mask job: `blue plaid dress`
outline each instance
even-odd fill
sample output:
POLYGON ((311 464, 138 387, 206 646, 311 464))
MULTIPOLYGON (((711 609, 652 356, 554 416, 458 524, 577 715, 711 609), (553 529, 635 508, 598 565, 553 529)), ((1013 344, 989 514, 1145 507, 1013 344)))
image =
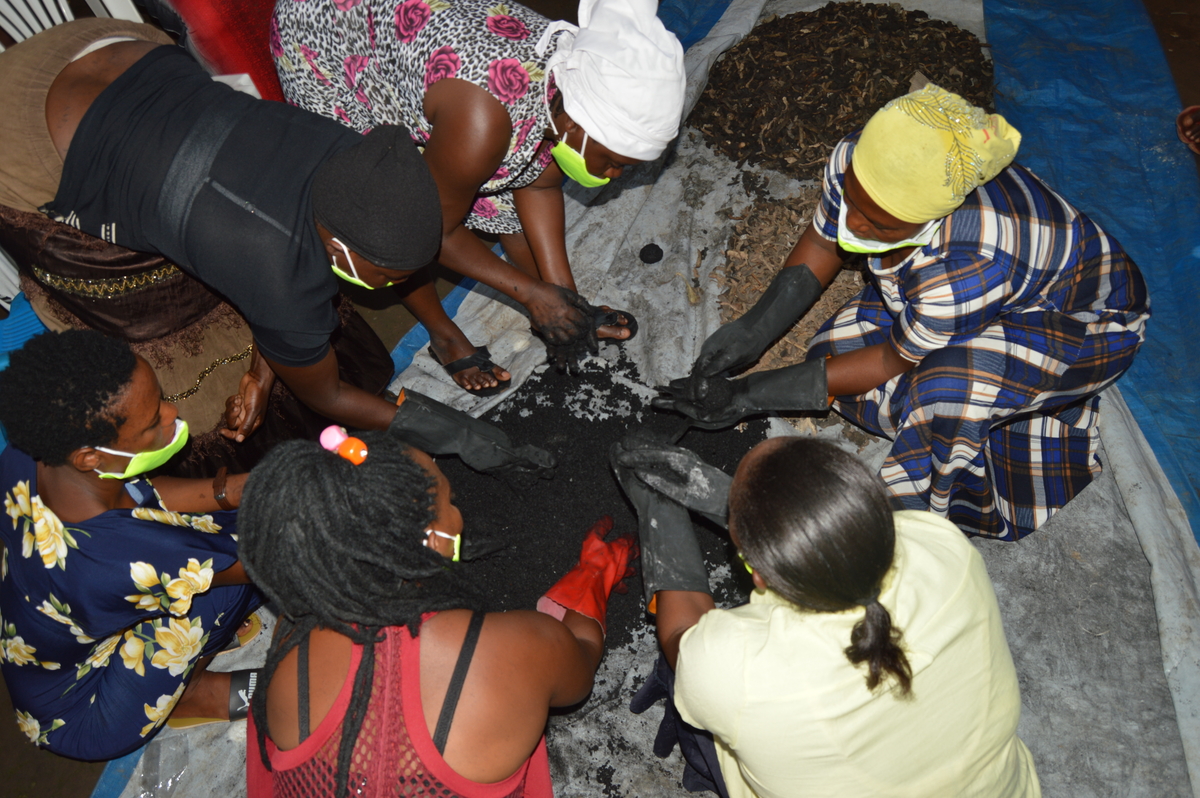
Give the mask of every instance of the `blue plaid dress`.
MULTIPOLYGON (((1098 475, 1098 393, 1127 370, 1144 337, 1150 302, 1141 274, 1116 241, 1027 170, 1014 164, 974 192, 945 220, 934 240, 889 269, 872 256, 868 286, 827 321, 810 344, 808 358, 835 355, 886 341, 918 366, 863 395, 838 397, 833 408, 854 423, 895 442, 880 472, 898 509, 928 509, 948 518, 967 533, 1013 541, 1035 530, 1098 475)), ((844 175, 858 137, 853 133, 837 145, 825 170, 822 201, 812 221, 817 232, 835 243, 844 175)))

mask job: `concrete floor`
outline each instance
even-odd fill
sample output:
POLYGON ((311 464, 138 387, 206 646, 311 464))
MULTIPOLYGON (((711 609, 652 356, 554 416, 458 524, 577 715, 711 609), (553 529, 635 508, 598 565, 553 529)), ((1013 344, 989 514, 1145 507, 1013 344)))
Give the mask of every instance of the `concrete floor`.
MULTIPOLYGON (((1154 629, 1154 613, 1103 610, 1110 599, 1113 607, 1130 606, 1132 584, 1146 582, 1137 570, 1146 567, 1140 552, 1121 543, 1099 546, 1087 527, 1072 521, 1074 503, 1044 531, 1017 546, 982 544, 1006 613, 1006 626, 1017 661, 1027 706, 1040 707, 1062 700, 1086 706, 1092 744, 1085 781, 1064 782, 1065 758, 1080 752, 1039 745, 1039 767, 1047 795, 1110 795, 1112 785, 1137 783, 1138 787, 1128 794, 1152 796, 1181 794, 1166 786, 1179 784, 1173 752, 1178 747, 1178 735, 1141 711, 1156 700, 1161 664, 1123 665, 1128 671, 1117 676, 1135 690, 1116 696, 1087 691, 1072 696, 1052 695, 1047 685, 1061 682, 1061 674, 1044 674, 1049 652, 1071 648, 1079 672, 1072 677, 1087 686, 1092 669, 1098 674, 1109 667, 1107 652, 1127 641, 1132 631, 1154 629), (1070 605, 1040 606, 1035 602, 1006 602, 1006 592, 1037 591, 1037 585, 1054 581, 1073 571, 1089 573, 1070 605), (1062 629, 1076 627, 1078 634, 1033 638, 1025 617, 1032 612, 1061 613, 1069 619, 1062 629), (1151 754, 1143 759, 1138 773, 1116 773, 1101 752, 1129 747, 1151 754), (1122 706, 1123 712, 1109 712, 1108 707, 1122 706)), ((11 722, 0 722, 0 792, 7 798, 84 798, 90 795, 104 765, 73 762, 33 748, 11 722)), ((1200 8, 1194 0, 1144 0, 1158 33, 1184 105, 1200 104, 1200 8)), ((378 296, 363 304, 368 318, 390 347, 411 323, 378 296)), ((1024 738, 1054 739, 1065 730, 1056 729, 1054 714, 1027 710, 1021 727, 1024 738)), ((1110 493, 1090 488, 1076 503, 1088 503, 1113 501, 1110 493)), ((0 718, 13 717, 7 690, 0 690, 0 718)), ((547 13, 567 7, 559 0, 529 3, 547 13)), ((1094 507, 1085 516, 1105 515, 1104 507, 1094 507)), ((623 658, 609 657, 614 665, 623 658)))

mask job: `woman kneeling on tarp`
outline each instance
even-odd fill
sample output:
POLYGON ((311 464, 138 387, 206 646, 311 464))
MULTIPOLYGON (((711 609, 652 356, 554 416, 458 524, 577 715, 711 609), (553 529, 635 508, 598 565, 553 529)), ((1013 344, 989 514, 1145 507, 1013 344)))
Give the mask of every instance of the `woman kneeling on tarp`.
MULTIPOLYGON (((422 149, 443 209, 440 263, 523 304, 559 366, 597 345, 596 336, 627 341, 638 329, 631 313, 593 307, 577 293, 565 236, 564 175, 586 187, 603 186, 629 166, 659 158, 678 133, 686 87, 683 47, 658 19, 654 0, 581 0, 578 10, 579 26, 552 21, 520 5, 486 0, 277 0, 269 44, 286 98, 295 105, 340 121, 361 133, 389 123, 405 126, 422 149), (512 265, 496 255, 474 232, 498 236, 512 265)), ((512 375, 492 360, 486 346, 475 347, 441 307, 427 269, 400 288, 405 303, 431 334, 431 353, 462 389, 483 396, 503 391, 512 375)))
POLYGON ((933 510, 969 533, 1014 541, 1034 530, 1084 488, 1101 469, 1097 460, 1099 393, 1126 371, 1144 338, 1150 306, 1143 278, 1117 242, 1023 167, 1012 164, 1021 137, 1000 115, 990 115, 933 85, 893 101, 835 147, 826 170, 821 204, 778 275, 751 312, 719 329, 704 344, 690 378, 671 382, 671 397, 655 401, 713 426, 726 426, 747 415, 768 410, 823 411, 830 405, 849 420, 894 442, 880 473, 897 508, 933 510), (868 286, 825 323, 809 345, 808 362, 731 381, 720 378, 753 362, 808 309, 839 271, 847 252, 868 253, 868 286))
POLYGON ((227 718, 249 708, 238 692, 250 690, 252 672, 218 673, 206 670, 212 656, 228 645, 260 599, 238 562, 235 512, 243 486, 245 475, 222 481, 141 476, 164 463, 186 443, 187 426, 178 420, 174 406, 162 400, 160 386, 149 364, 122 342, 89 330, 39 335, 11 355, 9 368, 0 373, 0 420, 11 443, 0 456, 0 482, 12 527, 0 526, 4 568, 0 572, 0 666, 21 728, 34 743, 63 755, 86 760, 115 759, 145 744, 170 716, 172 725, 227 718))
POLYGON ((378 432, 345 439, 334 427, 322 434, 322 445, 294 440, 279 447, 254 469, 246 489, 240 540, 246 569, 283 615, 265 667, 265 688, 255 699, 247 749, 249 798, 323 798, 353 794, 365 798, 417 793, 484 798, 552 795, 544 733, 549 707, 576 704, 588 695, 602 654, 605 611, 610 590, 625 576, 633 539, 601 540, 612 519, 601 520, 586 536, 579 565, 560 580, 538 604, 547 611, 482 612, 483 601, 460 569, 463 521, 446 478, 428 456, 378 432))
POLYGON ((663 696, 669 700, 654 751, 666 757, 678 738, 687 763, 683 784, 729 797, 972 796, 979 798, 1038 798, 1040 789, 1031 754, 1016 734, 1021 704, 1016 672, 1004 635, 998 605, 981 556, 951 523, 926 511, 891 511, 882 485, 864 464, 831 444, 808 438, 776 438, 760 444, 743 459, 733 480, 681 447, 628 442, 613 451, 619 480, 638 511, 646 598, 656 604, 657 633, 664 655, 630 707, 639 713, 663 696), (689 508, 721 522, 727 514, 730 537, 754 583, 748 605, 717 610, 708 589, 708 574, 688 514, 689 508))

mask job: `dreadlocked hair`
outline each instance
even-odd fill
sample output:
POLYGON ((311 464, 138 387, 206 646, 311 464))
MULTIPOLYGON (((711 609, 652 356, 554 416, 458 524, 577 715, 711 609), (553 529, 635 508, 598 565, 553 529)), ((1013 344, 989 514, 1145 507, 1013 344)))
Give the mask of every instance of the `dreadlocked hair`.
POLYGON ((895 541, 894 519, 882 483, 860 460, 828 443, 796 436, 765 445, 758 457, 742 464, 731 492, 729 506, 730 527, 735 531, 745 558, 773 590, 797 606, 820 612, 838 612, 862 606, 866 615, 852 628, 850 644, 844 651, 851 664, 867 664, 866 685, 873 692, 887 676, 894 678, 901 696, 911 693, 911 668, 901 645, 902 632, 892 625, 890 613, 878 600, 882 582, 893 561, 895 541))
POLYGON ((124 420, 111 411, 131 381, 138 361, 125 342, 91 330, 69 330, 62 332, 47 332, 30 339, 22 348, 11 353, 9 366, 0 373, 0 422, 13 446, 49 466, 63 466, 73 451, 84 446, 107 445, 114 441, 124 420))
MULTIPOLYGON (((453 609, 483 609, 483 599, 444 557, 424 546, 424 533, 434 518, 435 481, 408 453, 407 446, 384 431, 360 434, 369 454, 358 466, 312 441, 290 441, 277 447, 254 468, 246 484, 239 513, 239 557, 251 579, 281 610, 280 624, 264 668, 264 684, 269 684, 282 659, 318 626, 337 631, 363 647, 339 746, 335 795, 346 795, 354 747, 370 702, 375 662, 374 645, 386 638, 385 626, 405 626, 417 636, 424 613, 453 609)), ((270 771, 265 742, 268 732, 265 700, 251 702, 262 761, 270 771)))

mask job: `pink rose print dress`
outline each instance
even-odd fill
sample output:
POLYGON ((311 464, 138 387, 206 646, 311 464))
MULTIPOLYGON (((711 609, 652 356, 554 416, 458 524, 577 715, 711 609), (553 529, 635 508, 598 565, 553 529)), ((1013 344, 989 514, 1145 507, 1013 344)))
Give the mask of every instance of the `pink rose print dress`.
POLYGON ((495 234, 521 232, 511 192, 534 182, 551 160, 550 146, 541 133, 550 125, 545 89, 545 64, 554 49, 539 57, 533 49, 550 21, 516 3, 455 0, 278 0, 271 28, 271 49, 287 101, 339 121, 362 133, 382 124, 400 124, 408 128, 419 145, 428 141, 432 127, 422 111, 426 89, 441 79, 458 78, 482 87, 507 106, 513 125, 509 150, 494 176, 482 185, 465 223, 473 229, 495 234))

